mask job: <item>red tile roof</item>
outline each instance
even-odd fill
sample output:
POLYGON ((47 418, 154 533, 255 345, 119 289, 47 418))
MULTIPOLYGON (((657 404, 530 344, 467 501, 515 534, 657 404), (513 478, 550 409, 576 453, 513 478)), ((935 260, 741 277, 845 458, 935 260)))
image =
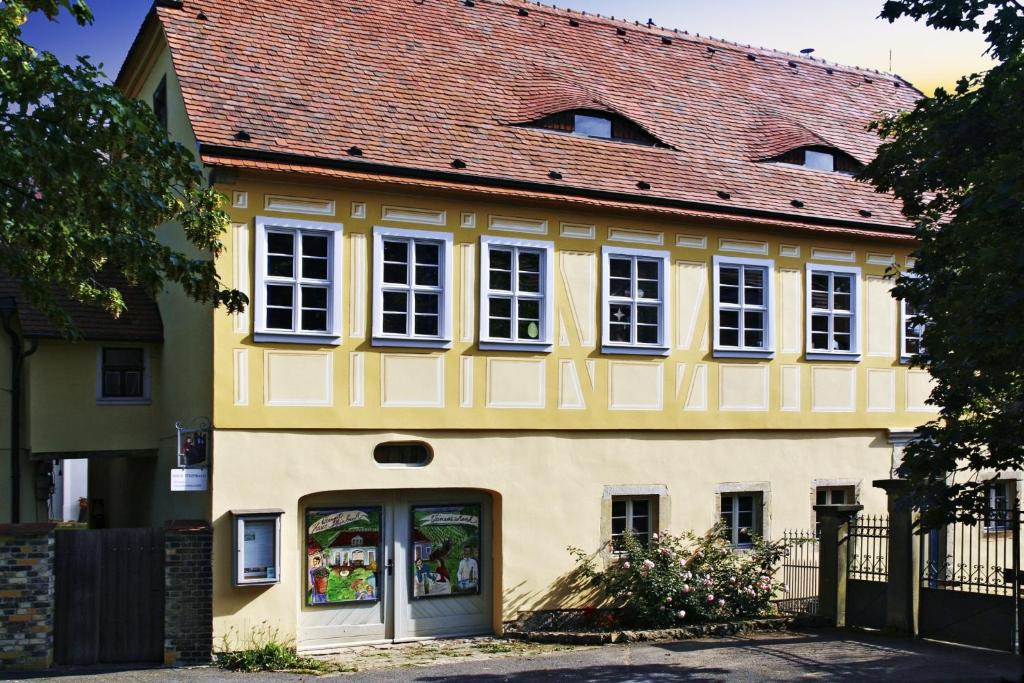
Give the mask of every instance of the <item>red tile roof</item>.
POLYGON ((477 0, 471 8, 461 0, 330 2, 323 0, 185 0, 181 8, 159 7, 156 13, 167 35, 188 112, 205 161, 242 157, 276 163, 340 168, 492 186, 509 185, 568 194, 828 224, 908 227, 895 200, 848 176, 758 161, 800 145, 827 143, 864 162, 874 155, 879 139, 864 128, 881 113, 910 108, 920 94, 898 77, 828 64, 811 59, 510 0, 477 0), (577 107, 608 109, 632 119, 672 148, 659 148, 581 137, 514 125, 552 112, 577 107), (233 139, 240 129, 252 136, 248 143, 233 139), (553 168, 564 174, 560 182, 547 178, 553 168), (353 145, 363 150, 361 158, 347 155, 353 145), (466 169, 452 169, 455 158, 466 161, 466 169))

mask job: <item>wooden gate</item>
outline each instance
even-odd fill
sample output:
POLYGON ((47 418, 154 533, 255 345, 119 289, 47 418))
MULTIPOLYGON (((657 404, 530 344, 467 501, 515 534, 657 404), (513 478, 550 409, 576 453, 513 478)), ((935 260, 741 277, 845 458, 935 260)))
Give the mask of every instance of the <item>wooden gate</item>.
POLYGON ((105 529, 101 530, 69 530, 56 533, 55 559, 55 660, 62 664, 158 662, 163 660, 164 586, 164 546, 163 531, 159 529, 105 529))

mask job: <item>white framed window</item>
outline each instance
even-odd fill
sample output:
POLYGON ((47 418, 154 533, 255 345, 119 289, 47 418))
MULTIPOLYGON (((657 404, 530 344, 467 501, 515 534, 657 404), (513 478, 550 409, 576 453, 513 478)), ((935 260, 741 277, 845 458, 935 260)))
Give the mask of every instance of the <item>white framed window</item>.
POLYGON ((611 533, 612 547, 614 551, 622 551, 623 538, 628 530, 642 545, 646 546, 650 545, 650 535, 656 527, 657 499, 649 496, 612 496, 611 533))
POLYGON ((924 351, 923 341, 924 325, 916 322, 915 317, 919 315, 915 309, 907 300, 900 299, 901 321, 901 338, 900 345, 902 362, 909 362, 912 357, 924 351))
POLYGON ((264 341, 321 344, 341 344, 341 262, 343 228, 342 224, 262 217, 256 217, 256 283, 254 299, 255 341, 264 341))
POLYGON ((376 227, 374 231, 373 308, 373 345, 378 346, 393 346, 447 348, 451 345, 453 235, 448 233, 376 227))
POLYGON ((96 399, 98 404, 113 405, 144 405, 151 403, 151 380, 149 350, 144 347, 116 347, 99 347, 97 355, 96 399))
POLYGON ((602 353, 612 353, 667 355, 669 348, 669 321, 668 252, 604 246, 602 250, 603 282, 602 295, 602 353))
POLYGON ((810 360, 860 360, 859 315, 860 299, 860 268, 813 264, 807 264, 807 287, 806 302, 807 310, 806 357, 810 360))
POLYGON ((985 522, 985 528, 989 531, 1002 531, 1009 530, 1013 525, 1013 516, 1017 507, 1017 481, 1013 479, 994 479, 987 484, 987 493, 988 503, 985 522))
POLYGON ((750 547, 753 541, 751 536, 763 536, 763 494, 759 492, 731 492, 720 494, 720 511, 723 533, 728 541, 735 547, 739 548, 750 547))
MULTIPOLYGON (((815 505, 829 505, 834 506, 852 504, 856 503, 856 485, 839 485, 837 486, 817 486, 815 489, 815 505)), ((821 524, 815 512, 814 517, 814 525, 816 537, 820 537, 820 530, 821 524)))
POLYGON ((495 350, 550 350, 553 342, 553 266, 554 242, 483 236, 481 240, 480 348, 495 350))
POLYGON ((713 279, 713 309, 714 353, 715 357, 768 358, 774 354, 773 314, 773 298, 774 264, 773 260, 739 258, 715 256, 713 279))

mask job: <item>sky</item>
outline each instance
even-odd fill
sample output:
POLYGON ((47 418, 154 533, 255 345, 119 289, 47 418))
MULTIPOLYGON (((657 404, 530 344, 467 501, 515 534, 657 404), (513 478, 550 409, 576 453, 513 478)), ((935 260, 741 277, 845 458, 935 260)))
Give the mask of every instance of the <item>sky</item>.
MULTIPOLYGON (((928 94, 939 85, 950 86, 962 75, 986 69, 991 63, 983 54, 986 47, 981 32, 959 33, 940 31, 905 18, 893 25, 876 18, 884 0, 553 0, 556 5, 644 22, 651 18, 659 25, 746 44, 792 52, 813 47, 815 57, 842 64, 895 72, 928 94)), ((24 39, 35 47, 53 52, 64 61, 73 61, 78 54, 89 55, 94 63, 102 63, 112 79, 116 74, 151 4, 151 0, 87 0, 97 19, 92 26, 80 28, 66 14, 56 23, 47 22, 41 15, 34 15, 24 27, 24 39)), ((399 0, 360 0, 366 2, 393 2, 399 0)))

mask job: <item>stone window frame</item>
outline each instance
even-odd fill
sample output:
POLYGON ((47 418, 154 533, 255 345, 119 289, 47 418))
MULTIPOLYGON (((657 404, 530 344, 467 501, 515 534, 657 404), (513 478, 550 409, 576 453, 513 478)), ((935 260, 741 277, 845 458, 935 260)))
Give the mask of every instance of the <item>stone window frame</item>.
POLYGON ((862 480, 851 478, 824 478, 812 480, 809 492, 810 502, 810 528, 816 531, 818 522, 816 513, 813 508, 817 503, 816 496, 819 488, 852 488, 854 500, 849 503, 856 504, 861 500, 862 486, 862 480))
MULTIPOLYGON (((725 482, 717 484, 714 491, 715 497, 715 514, 713 520, 713 525, 718 524, 721 519, 722 511, 722 495, 726 495, 747 493, 760 495, 761 499, 761 537, 765 539, 771 539, 771 483, 767 481, 746 481, 744 482, 725 482)), ((735 551, 747 551, 750 547, 740 546, 732 546, 735 551)))

